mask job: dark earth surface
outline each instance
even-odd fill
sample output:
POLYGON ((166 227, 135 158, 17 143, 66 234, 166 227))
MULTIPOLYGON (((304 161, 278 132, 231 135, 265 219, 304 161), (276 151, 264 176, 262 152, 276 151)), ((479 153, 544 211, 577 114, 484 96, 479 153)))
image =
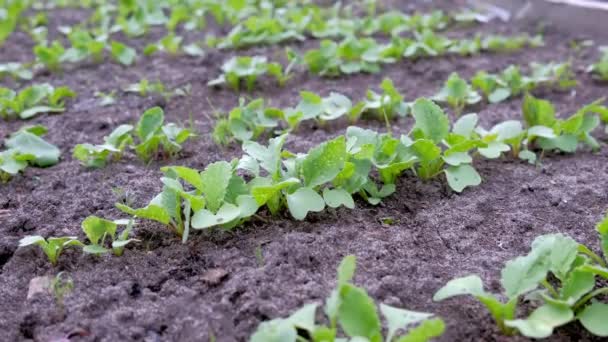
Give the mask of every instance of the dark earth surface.
MULTIPOLYGON (((161 165, 182 165, 202 169, 211 162, 240 156, 240 147, 218 148, 210 137, 215 109, 226 111, 237 105, 239 95, 228 89, 216 90, 206 87, 207 81, 216 77, 222 62, 236 52, 209 51, 203 58, 140 55, 135 65, 127 68, 111 63, 77 65, 61 74, 38 74, 34 81, 70 86, 79 94, 61 115, 40 115, 26 124, 44 124, 50 129, 46 139, 63 150, 61 163, 48 169, 31 168, 0 188, 0 299, 0 341, 55 341, 72 333, 72 341, 207 341, 213 336, 219 341, 245 341, 261 321, 287 315, 304 304, 323 301, 334 286, 336 266, 345 255, 355 254, 359 261, 354 283, 365 288, 376 301, 413 310, 436 313, 446 321, 447 329, 440 341, 520 341, 526 338, 501 336, 486 310, 473 299, 461 297, 434 304, 432 294, 453 277, 479 273, 489 291, 500 292, 500 270, 506 261, 528 251, 531 241, 540 234, 564 232, 597 251, 598 239, 593 227, 608 207, 608 148, 605 135, 598 131, 603 149, 597 154, 583 149, 572 155, 546 154, 539 168, 509 157, 496 161, 479 160, 474 163, 484 180, 481 185, 458 194, 451 192, 443 179, 424 182, 407 173, 398 182, 397 192, 374 208, 358 198, 356 210, 330 209, 309 216, 300 223, 287 215, 273 218, 265 212, 232 232, 214 231, 193 234, 185 245, 161 225, 140 221, 133 235, 142 242, 130 246, 122 257, 91 257, 73 249, 63 254, 57 267, 51 267, 38 248, 16 250, 19 239, 27 235, 76 235, 83 238, 79 222, 89 215, 123 218, 113 204, 126 196, 136 206, 144 206, 160 189, 161 165), (86 170, 71 158, 71 150, 76 143, 98 143, 119 124, 135 122, 144 110, 155 105, 164 106, 168 121, 187 123, 191 112, 200 137, 185 144, 184 151, 176 160, 164 160, 145 165, 129 152, 121 161, 98 170, 86 170), (167 100, 154 96, 146 98, 121 93, 115 106, 101 107, 93 93, 120 89, 143 78, 164 81, 170 88, 192 84, 192 96, 167 100), (74 281, 74 290, 65 297, 65 311, 58 310, 51 295, 40 294, 26 300, 30 278, 54 274, 64 270, 74 281), (394 218, 394 225, 384 225, 382 218, 394 218)), ((595 39, 596 45, 605 44, 608 37, 586 37, 545 26, 546 47, 507 54, 483 54, 472 57, 445 57, 401 62, 384 67, 381 73, 325 80, 300 69, 285 88, 277 88, 271 80, 263 80, 253 93, 240 95, 265 98, 278 106, 296 105, 299 90, 311 90, 324 95, 336 90, 354 99, 362 97, 367 89, 377 87, 383 77, 390 77, 408 100, 434 94, 453 70, 468 78, 478 70, 499 71, 511 64, 573 60, 580 85, 568 92, 540 91, 535 93, 554 102, 561 117, 570 115, 579 107, 607 94, 608 85, 596 83, 583 71, 597 56, 594 48, 578 52, 570 48, 572 38, 595 39)), ((289 137, 287 148, 302 152, 331 136, 342 134, 349 123, 338 122, 322 127, 309 122, 289 137)), ((506 119, 520 119, 521 97, 501 104, 475 107, 485 128, 506 119)), ((32 43, 25 33, 15 33, 0 51, 0 62, 32 60, 32 43)), ((532 32, 536 28, 495 21, 477 28, 459 30, 449 34, 465 35, 471 32, 532 32)), ((558 329, 550 341, 587 341, 594 340, 577 323, 558 329)), ((50 27, 75 24, 89 14, 82 10, 52 10, 50 27)), ((459 2, 407 2, 390 2, 403 10, 456 7, 459 2)), ((238 52, 243 55, 279 55, 284 47, 258 47, 238 52)), ((0 122, 0 139, 18 129, 24 121, 0 122)), ((140 47, 164 35, 160 30, 129 44, 140 47)), ((394 122, 394 130, 405 130, 411 123, 411 117, 394 122)), ((316 40, 291 45, 300 50, 317 46, 316 40)), ((359 125, 382 129, 384 124, 366 120, 359 125)), ((190 39, 203 39, 206 32, 184 34, 190 39)), ((15 82, 4 80, 2 85, 16 86, 15 82)))

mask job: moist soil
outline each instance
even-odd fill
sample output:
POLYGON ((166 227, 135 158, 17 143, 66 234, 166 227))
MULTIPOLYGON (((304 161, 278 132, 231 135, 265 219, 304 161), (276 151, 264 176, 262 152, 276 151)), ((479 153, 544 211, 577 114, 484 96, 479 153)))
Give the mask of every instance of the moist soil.
MULTIPOLYGON (((408 100, 434 94, 453 70, 468 78, 478 70, 499 71, 511 64, 572 60, 580 83, 574 90, 565 92, 542 90, 535 93, 554 102, 560 116, 570 115, 581 106, 605 95, 608 87, 592 80, 583 69, 597 57, 594 49, 576 51, 570 48, 571 39, 594 39, 598 46, 607 38, 579 36, 549 25, 544 27, 546 47, 505 54, 482 54, 471 57, 444 57, 401 62, 384 67, 381 73, 322 79, 299 69, 285 88, 277 88, 272 81, 263 79, 253 93, 238 94, 230 90, 207 88, 206 82, 217 77, 221 63, 236 52, 208 50, 205 57, 140 56, 134 66, 126 68, 110 62, 74 66, 60 74, 39 73, 33 81, 71 86, 78 94, 61 115, 41 115, 26 124, 44 124, 50 129, 46 138, 63 152, 60 164, 46 169, 31 168, 0 187, 0 299, 0 341, 10 341, 136 341, 245 341, 261 321, 287 315, 308 302, 322 302, 334 287, 336 267, 344 255, 355 254, 359 261, 354 281, 379 302, 409 309, 436 313, 447 322, 447 331, 439 341, 525 341, 522 337, 502 337, 486 310, 475 300, 463 296, 434 304, 432 294, 450 279, 473 273, 480 275, 489 291, 500 292, 500 270, 507 260, 527 252, 534 237, 548 233, 565 233, 597 250, 599 243, 594 226, 608 207, 608 152, 605 136, 598 132, 603 150, 597 153, 582 149, 575 154, 546 154, 539 167, 508 157, 497 160, 475 160, 475 166, 483 178, 482 184, 458 194, 449 190, 444 179, 423 182, 407 172, 399 179, 396 193, 375 207, 357 198, 355 210, 331 209, 309 215, 304 221, 294 221, 287 213, 273 218, 265 210, 236 230, 193 233, 186 245, 159 224, 142 220, 133 235, 142 242, 131 245, 122 257, 84 255, 74 249, 63 254, 57 267, 52 267, 38 248, 17 249, 18 240, 27 235, 59 236, 74 235, 84 238, 79 223, 89 215, 123 219, 114 202, 127 200, 137 207, 145 205, 160 189, 161 165, 182 165, 202 169, 211 162, 237 157, 241 154, 239 146, 218 147, 209 136, 214 123, 214 109, 225 111, 237 106, 239 96, 263 97, 276 106, 295 106, 299 90, 311 90, 324 95, 336 90, 356 100, 389 76, 408 100), (193 123, 200 137, 185 144, 183 152, 175 159, 144 164, 132 154, 99 170, 87 170, 71 157, 71 149, 78 143, 99 143, 119 124, 135 122, 141 113, 155 104, 164 107, 169 122, 193 123), (116 104, 102 108, 93 93, 115 91, 142 78, 163 81, 170 89, 191 84, 191 96, 166 99, 155 96, 143 97, 118 91, 116 104), (75 281, 62 310, 48 293, 26 298, 31 278, 56 274, 62 270, 75 281)), ((302 152, 320 142, 344 132, 349 123, 340 120, 323 126, 307 122, 289 137, 287 149, 302 152)), ((520 119, 521 97, 503 103, 476 107, 485 128, 508 119, 520 119)), ((17 32, 0 51, 0 61, 30 61, 32 43, 25 33, 17 32)), ((495 21, 480 27, 459 29, 449 34, 534 32, 535 27, 495 21)), ((50 11, 50 27, 76 24, 90 14, 84 10, 62 9, 50 11)), ((576 323, 558 329, 549 341, 597 341, 576 323)), ((391 3, 404 10, 457 6, 460 2, 442 4, 421 2, 391 3)), ((239 54, 277 56, 284 47, 252 47, 239 54)), ((164 35, 160 30, 140 39, 124 41, 140 48, 164 35)), ((14 121, 0 124, 0 138, 6 137, 26 122, 14 121)), ((411 117, 393 122, 393 131, 405 131, 411 124, 411 117)), ((300 51, 317 45, 316 40, 289 44, 300 51)), ((363 120, 358 125, 384 130, 384 123, 363 120)), ((203 39, 205 32, 183 33, 188 39, 203 39)), ((29 84, 3 80, 3 86, 20 87, 29 84)), ((208 31, 220 33, 228 29, 211 26, 208 31)))

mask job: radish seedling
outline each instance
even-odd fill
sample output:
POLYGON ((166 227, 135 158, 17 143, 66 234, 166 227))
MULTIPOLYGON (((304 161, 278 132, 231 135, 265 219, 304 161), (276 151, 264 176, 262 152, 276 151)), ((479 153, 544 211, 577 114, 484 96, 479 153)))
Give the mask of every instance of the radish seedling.
POLYGON ((47 83, 30 86, 17 93, 7 88, 0 88, 0 116, 6 120, 16 118, 25 119, 29 119, 41 113, 56 113, 65 111, 65 98, 73 98, 77 95, 69 87, 60 87, 56 88, 47 83))
POLYGON ((55 146, 47 142, 41 138, 47 131, 45 126, 33 126, 29 127, 24 127, 10 136, 5 142, 7 150, 0 152, 0 180, 7 181, 13 176, 24 169, 29 165, 41 167, 46 167, 54 165, 58 163, 60 154, 60 150, 55 146))
POLYGON ((83 252, 96 255, 108 253, 111 250, 105 247, 105 241, 108 236, 111 240, 111 248, 116 256, 122 256, 125 246, 131 242, 138 241, 134 239, 130 239, 129 235, 133 227, 133 220, 122 220, 110 221, 94 216, 88 216, 81 224, 83 231, 91 244, 84 245, 83 252), (119 225, 126 225, 126 227, 121 233, 117 235, 117 229, 119 225))
POLYGON ((133 140, 131 134, 133 130, 133 126, 129 125, 120 125, 109 135, 104 138, 104 144, 100 145, 83 144, 79 144, 74 147, 73 153, 73 157, 81 162, 83 166, 94 168, 100 168, 105 166, 111 155, 113 160, 118 160, 121 158, 125 148, 133 144, 133 140))
POLYGON ((241 88, 241 84, 245 83, 247 91, 252 91, 257 80, 261 75, 271 74, 282 87, 289 77, 289 73, 291 66, 286 68, 284 73, 282 64, 274 62, 268 62, 266 56, 256 56, 252 57, 246 56, 234 57, 227 61, 222 67, 223 74, 218 78, 208 82, 208 86, 215 86, 227 83, 233 90, 237 91, 241 88))
POLYGON ((599 52, 603 53, 597 62, 589 66, 587 70, 602 81, 608 81, 608 47, 601 47, 599 52))
MULTIPOLYGON (((502 271, 501 284, 505 291, 506 302, 502 302, 494 295, 485 292, 481 279, 476 274, 451 280, 435 294, 434 300, 438 301, 461 295, 472 295, 485 305, 504 334, 512 334, 518 331, 525 336, 533 338, 548 338, 556 328, 578 319, 589 332, 598 336, 608 336, 608 331, 600 318, 608 315, 608 305, 591 300, 595 297, 608 292, 608 288, 596 285, 596 275, 608 280, 608 271, 605 260, 595 254, 587 247, 562 234, 550 234, 536 238, 532 244, 532 249, 527 255, 518 257, 506 263, 502 271), (540 303, 527 318, 517 319, 516 315, 518 302, 522 296, 535 303, 540 303)), ((606 229, 603 222, 597 225, 601 236, 606 229)))
POLYGON ((145 161, 149 160, 158 153, 161 147, 166 156, 173 157, 182 149, 182 144, 195 135, 190 130, 178 127, 175 123, 164 124, 164 111, 159 107, 154 107, 143 113, 135 129, 135 134, 139 140, 137 145, 134 148, 139 158, 145 161))
POLYGON ((433 97, 435 101, 448 103, 458 118, 465 106, 475 104, 481 101, 480 95, 463 79, 456 73, 452 73, 445 83, 440 92, 433 97))
POLYGON ((250 342, 293 342, 304 340, 325 341, 330 342, 347 340, 338 336, 346 336, 354 340, 398 342, 415 341, 426 341, 442 335, 445 329, 445 323, 439 318, 432 318, 434 314, 404 310, 380 303, 380 310, 386 321, 387 327, 385 340, 382 335, 382 326, 377 307, 373 300, 365 290, 352 284, 352 279, 354 275, 356 258, 352 255, 344 258, 338 268, 337 285, 325 302, 324 312, 330 324, 327 326, 316 322, 316 314, 319 303, 307 304, 287 318, 280 318, 261 323, 250 338, 250 342))
POLYGON ((13 62, 8 63, 4 63, 0 64, 0 79, 4 78, 5 76, 9 76, 15 80, 30 80, 33 78, 33 74, 27 65, 22 65, 24 64, 13 62))
POLYGON ((33 245, 38 245, 43 251, 53 266, 57 264, 58 259, 64 249, 70 246, 84 246, 76 237, 50 237, 46 239, 41 236, 26 236, 19 241, 19 247, 25 247, 33 245))

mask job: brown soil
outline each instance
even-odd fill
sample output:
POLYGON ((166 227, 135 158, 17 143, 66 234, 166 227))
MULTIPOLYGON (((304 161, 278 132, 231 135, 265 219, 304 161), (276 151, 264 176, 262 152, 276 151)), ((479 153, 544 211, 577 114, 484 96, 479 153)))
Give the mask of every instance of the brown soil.
MULTIPOLYGON (((599 246, 593 227, 608 206, 608 146, 602 141, 602 151, 596 154, 584 150, 572 155, 546 155, 540 168, 509 158, 494 161, 480 160, 475 163, 484 183, 461 194, 451 193, 442 179, 425 183, 407 173, 399 180, 397 192, 375 208, 358 199, 356 209, 325 210, 298 223, 287 215, 272 219, 265 213, 234 231, 193 234, 186 245, 158 224, 141 221, 134 234, 142 242, 129 247, 122 257, 91 257, 74 250, 63 254, 57 267, 51 267, 38 249, 16 250, 19 239, 27 235, 82 235, 79 222, 90 214, 113 219, 123 217, 113 204, 119 199, 113 189, 125 191, 136 207, 145 205, 160 189, 161 166, 178 164, 201 169, 211 162, 241 155, 238 145, 223 149, 214 144, 209 134, 213 126, 213 107, 226 110, 235 106, 239 95, 229 90, 212 90, 205 83, 216 76, 222 61, 235 52, 209 52, 205 58, 140 56, 135 66, 127 68, 111 63, 78 65, 62 74, 40 74, 34 81, 71 86, 79 95, 62 115, 43 115, 26 123, 47 125, 49 132, 47 139, 62 149, 62 163, 47 169, 28 168, 25 174, 0 187, 0 208, 9 214, 0 218, 0 299, 0 341, 53 341, 72 333, 72 341, 207 341, 213 335, 220 341, 245 341, 261 321, 289 314, 307 302, 322 301, 334 286, 335 268, 343 256, 354 253, 358 258, 357 284, 365 287, 376 300, 395 306, 436 313, 448 322, 447 331, 440 341, 522 341, 522 337, 502 337, 481 304, 464 297, 435 304, 431 299, 435 291, 453 277, 474 273, 481 275, 489 291, 500 292, 500 270, 506 260, 526 252, 536 235, 561 231, 590 246, 599 246), (134 122, 144 110, 154 105, 164 106, 169 121, 187 122, 191 112, 200 137, 188 143, 179 158, 145 165, 132 154, 100 170, 86 170, 71 158, 71 150, 76 143, 98 143, 119 124, 134 122), (93 93, 118 89, 142 78, 161 80, 172 87, 192 84, 192 96, 165 101, 160 98, 121 94, 113 107, 99 107, 93 93), (74 290, 65 298, 65 313, 57 309, 51 296, 39 295, 28 301, 26 297, 30 278, 66 271, 75 283, 74 290), (395 218, 393 226, 382 225, 381 218, 395 218), (263 260, 256 258, 256 250, 262 250, 263 260)), ((274 105, 296 105, 298 90, 309 89, 325 95, 334 90, 356 99, 388 75, 409 99, 433 94, 453 70, 468 78, 481 69, 497 71, 511 64, 573 59, 580 85, 572 92, 541 91, 537 94, 554 101, 561 115, 570 115, 579 107, 606 94, 607 86, 595 83, 583 70, 595 57, 595 48, 578 55, 568 47, 573 35, 548 26, 546 36, 547 47, 513 53, 403 61, 384 68, 381 73, 324 80, 300 70, 286 87, 278 90, 271 81, 263 81, 250 96, 268 98, 274 105)), ((346 121, 322 127, 307 123, 289 138, 288 148, 304 151, 322 140, 345 132, 346 121)), ((520 118, 521 98, 479 109, 482 123, 487 127, 506 119, 520 118)), ((0 61, 31 60, 31 43, 24 33, 17 33, 0 49, 0 61)), ((555 341, 594 340, 578 324, 561 327, 550 339, 555 341)), ((51 13, 52 24, 72 24, 87 15, 84 11, 62 10, 51 13)), ((493 22, 477 30, 481 32, 527 32, 527 27, 493 22)), ((282 51, 281 47, 258 47, 240 53, 274 56, 282 51)), ((0 139, 18 129, 24 122, 14 121, 0 124, 0 139)), ((163 34, 158 32, 132 44, 140 47, 163 34)), ((411 124, 410 118, 394 123, 397 131, 411 124)), ((362 121, 361 125, 382 129, 382 123, 362 121)), ((312 41, 293 45, 301 49, 317 45, 312 41)), ((189 39, 203 39, 204 33, 188 35, 189 39)), ((606 43, 605 37, 593 37, 597 44, 606 43)), ((14 82, 5 80, 0 84, 14 86, 14 82)))

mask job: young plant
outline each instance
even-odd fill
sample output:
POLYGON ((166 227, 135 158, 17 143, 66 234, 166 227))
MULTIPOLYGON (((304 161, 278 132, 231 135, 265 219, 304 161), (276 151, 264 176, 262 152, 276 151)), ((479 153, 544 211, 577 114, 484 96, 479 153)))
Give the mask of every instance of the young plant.
POLYGON ((246 56, 240 56, 234 57, 227 61, 222 67, 223 74, 217 78, 208 82, 208 86, 217 86, 223 84, 228 84, 233 90, 237 91, 241 88, 241 84, 245 83, 247 91, 252 91, 258 78, 263 75, 268 74, 274 76, 281 87, 290 77, 288 74, 292 67, 286 68, 284 74, 282 65, 274 62, 268 63, 266 56, 256 56, 252 57, 246 56))
POLYGON ((83 252, 96 255, 104 254, 111 251, 107 248, 105 242, 108 237, 111 239, 111 249, 116 256, 120 256, 123 254, 125 246, 130 243, 138 240, 129 238, 129 235, 133 227, 133 220, 119 220, 111 221, 100 218, 96 216, 88 216, 81 224, 83 231, 91 244, 84 245, 83 252), (119 225, 126 225, 126 227, 121 233, 117 235, 117 229, 119 225))
POLYGON ((371 90, 367 91, 366 99, 356 105, 354 109, 350 113, 351 121, 355 121, 362 115, 367 114, 371 114, 372 116, 382 120, 391 120, 398 116, 405 116, 409 110, 409 105, 403 101, 403 97, 396 89, 391 79, 386 78, 382 82, 380 86, 383 92, 381 95, 371 90))
MULTIPOLYGON (((608 316, 608 305, 592 300, 596 297, 608 292, 608 288, 596 285, 596 277, 608 279, 608 271, 605 260, 594 253, 587 247, 562 234, 550 234, 535 238, 530 253, 507 262, 501 273, 501 284, 505 291, 506 302, 485 291, 481 280, 476 274, 451 280, 435 294, 434 300, 438 301, 461 295, 472 295, 485 305, 503 333, 509 335, 518 332, 527 337, 534 338, 548 338, 555 328, 577 320, 592 334, 604 337, 608 336, 608 330, 600 317, 608 316), (516 318, 517 306, 523 296, 538 305, 527 318, 516 318)), ((606 219, 596 226, 605 244, 606 219)))
POLYGON ((591 132, 599 125, 600 121, 598 114, 603 116, 608 115, 608 108, 600 104, 605 100, 601 99, 583 107, 574 114, 565 120, 556 118, 555 114, 555 110, 552 104, 545 100, 538 99, 527 93, 522 106, 523 118, 530 131, 536 126, 542 126, 552 128, 554 135, 550 137, 546 137, 540 136, 534 140, 534 138, 528 139, 528 144, 535 143, 544 150, 558 150, 569 153, 575 152, 580 142, 586 144, 596 151, 600 147, 596 140, 591 136, 591 132))
POLYGON ((469 151, 481 145, 469 132, 474 128, 468 125, 465 129, 460 124, 454 126, 451 133, 448 116, 432 101, 425 99, 417 99, 412 108, 412 114, 415 119, 415 125, 408 136, 402 136, 401 141, 407 147, 408 153, 419 159, 414 169, 417 176, 423 179, 430 179, 444 173, 451 188, 455 191, 460 192, 466 187, 480 185, 481 177, 471 165, 472 161, 469 151))
POLYGON ((19 247, 25 247, 33 245, 38 245, 43 251, 53 266, 57 265, 58 259, 61 254, 65 248, 72 246, 84 246, 76 237, 51 237, 46 239, 41 236, 26 236, 19 241, 19 247))
POLYGON ((194 136, 194 133, 187 129, 178 127, 175 123, 164 124, 164 111, 159 107, 154 107, 143 113, 136 127, 135 132, 139 142, 134 148, 139 158, 145 161, 148 161, 158 154, 161 147, 166 157, 173 158, 182 148, 182 144, 190 138, 194 136))
POLYGON ((24 127, 10 136, 5 142, 6 150, 0 153, 0 179, 6 181, 23 170, 29 165, 41 167, 46 167, 54 165, 58 163, 60 154, 60 150, 55 146, 47 142, 40 137, 47 133, 46 127, 42 126, 33 126, 29 127, 24 127))
POLYGON ((600 80, 604 81, 608 81, 608 47, 600 47, 600 51, 602 54, 598 61, 588 67, 587 71, 591 73, 600 80))
POLYGON ((465 106, 475 104, 481 101, 480 95, 463 79, 456 73, 452 73, 445 83, 440 92, 433 97, 433 100, 448 103, 451 108, 453 109, 456 116, 460 116, 465 106))
POLYGON ((333 342, 347 340, 338 336, 347 336, 353 340, 398 342, 413 341, 426 341, 442 335, 445 329, 445 323, 439 318, 432 318, 434 314, 404 310, 380 303, 380 310, 386 321, 387 325, 386 336, 383 337, 382 326, 377 307, 373 300, 364 289, 351 284, 354 275, 356 259, 352 255, 344 258, 338 268, 337 285, 325 302, 324 312, 329 322, 328 326, 316 322, 318 303, 307 304, 287 318, 280 318, 261 323, 250 339, 251 342, 292 342, 308 340, 333 342))
POLYGON ((131 133, 133 130, 133 125, 119 125, 110 135, 104 137, 104 144, 99 145, 83 144, 76 145, 73 150, 73 158, 79 160, 83 166, 93 168, 100 168, 105 166, 110 156, 114 160, 120 160, 125 149, 133 144, 133 140, 131 133))
POLYGON ((0 79, 4 78, 5 76, 9 76, 15 80, 30 80, 33 78, 33 74, 27 65, 22 65, 24 64, 13 62, 9 62, 11 63, 6 63, 0 64, 0 79))
POLYGON ((73 289, 74 285, 72 278, 64 272, 60 272, 51 280, 49 288, 55 298, 55 302, 61 313, 63 315, 65 311, 64 299, 66 295, 70 293, 73 289))
POLYGON ((53 72, 61 71, 61 66, 63 62, 62 59, 66 51, 62 44, 58 41, 54 41, 51 45, 46 45, 40 44, 35 46, 33 50, 37 61, 43 65, 49 70, 53 72))
POLYGON ((7 88, 0 88, 0 116, 6 120, 16 118, 25 119, 29 119, 41 113, 57 113, 65 111, 65 98, 75 98, 76 93, 66 86, 56 88, 48 84, 40 84, 28 87, 17 93, 7 88))

